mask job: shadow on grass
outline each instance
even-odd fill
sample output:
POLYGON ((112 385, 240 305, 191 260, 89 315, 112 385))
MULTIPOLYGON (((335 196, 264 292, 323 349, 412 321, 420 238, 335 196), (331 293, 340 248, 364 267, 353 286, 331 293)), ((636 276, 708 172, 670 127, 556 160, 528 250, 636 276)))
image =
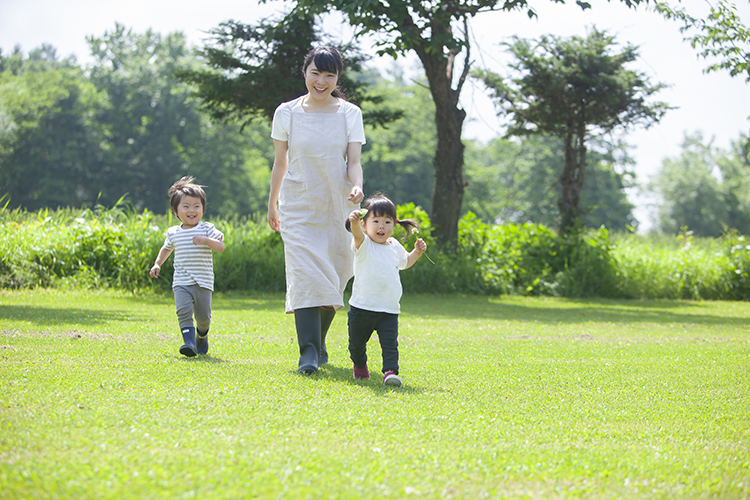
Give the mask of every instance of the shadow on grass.
POLYGON ((524 299, 514 298, 507 300, 500 298, 490 299, 486 297, 437 297, 431 301, 428 297, 423 295, 413 300, 402 301, 402 312, 414 317, 448 319, 511 321, 528 321, 552 324, 568 323, 567 324, 598 322, 633 324, 683 324, 732 325, 737 326, 750 325, 748 318, 738 317, 729 317, 720 313, 720 308, 714 307, 710 303, 683 301, 634 301, 594 299, 530 299, 527 304, 521 303, 524 299))
POLYGON ((343 367, 337 366, 331 363, 327 363, 321 367, 317 373, 312 375, 298 375, 324 380, 328 380, 355 386, 359 386, 370 390, 376 394, 385 396, 392 391, 408 394, 422 394, 426 392, 423 388, 416 387, 405 384, 401 387, 391 387, 383 385, 382 380, 382 374, 379 372, 371 371, 371 378, 368 380, 357 380, 353 378, 352 367, 343 367))
POLYGON ((80 326, 93 326, 115 321, 123 322, 146 321, 150 319, 149 315, 132 311, 103 310, 76 308, 56 308, 21 305, 0 305, 0 320, 29 322, 39 327, 46 326, 55 326, 67 323, 73 323, 80 326))

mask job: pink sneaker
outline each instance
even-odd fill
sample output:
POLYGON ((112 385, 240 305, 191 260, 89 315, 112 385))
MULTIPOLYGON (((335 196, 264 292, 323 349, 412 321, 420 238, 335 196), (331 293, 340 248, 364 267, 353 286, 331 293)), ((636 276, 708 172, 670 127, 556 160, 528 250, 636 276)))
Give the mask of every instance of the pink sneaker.
POLYGON ((402 381, 398 375, 394 371, 390 370, 384 373, 383 384, 388 386, 401 387, 402 385, 402 381))
POLYGON ((353 370, 354 378, 357 379, 369 379, 370 377, 368 367, 366 366, 362 368, 359 368, 354 365, 353 370))

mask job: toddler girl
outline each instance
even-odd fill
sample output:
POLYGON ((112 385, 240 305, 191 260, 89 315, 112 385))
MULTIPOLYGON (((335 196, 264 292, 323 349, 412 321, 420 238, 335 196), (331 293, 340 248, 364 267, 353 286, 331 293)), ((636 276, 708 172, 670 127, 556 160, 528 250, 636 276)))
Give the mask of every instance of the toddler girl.
POLYGON ((426 250, 426 244, 421 238, 416 241, 414 250, 408 253, 397 240, 391 237, 397 223, 408 231, 412 228, 418 229, 417 223, 412 219, 398 221, 395 204, 385 196, 376 195, 363 202, 363 210, 352 210, 345 227, 352 232, 355 255, 353 291, 349 303, 351 307, 348 317, 350 355, 354 365, 353 370, 355 379, 370 379, 367 364, 366 345, 373 332, 377 331, 382 351, 384 385, 401 386, 402 382, 399 376, 398 353, 398 318, 402 293, 399 271, 411 267, 426 250))

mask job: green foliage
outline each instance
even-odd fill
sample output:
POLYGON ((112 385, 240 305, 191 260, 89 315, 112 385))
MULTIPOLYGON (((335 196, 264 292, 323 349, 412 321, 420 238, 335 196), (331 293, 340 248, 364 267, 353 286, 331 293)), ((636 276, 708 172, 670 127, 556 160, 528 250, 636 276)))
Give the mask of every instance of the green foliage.
POLYGON ((431 200, 434 187, 434 165, 432 159, 436 145, 436 134, 434 126, 435 107, 426 88, 419 84, 407 84, 398 76, 392 81, 380 78, 372 90, 373 94, 383 99, 385 110, 402 110, 403 118, 394 121, 383 128, 376 128, 367 130, 367 142, 362 149, 362 162, 365 173, 364 180, 364 189, 366 193, 383 192, 398 203, 411 202, 424 208, 429 212, 431 208, 431 200))
MULTIPOLYGON (((418 234, 394 234, 410 251, 419 236, 428 244, 426 255, 400 276, 406 293, 416 293, 582 297, 750 300, 750 248, 745 237, 734 232, 715 240, 700 240, 687 231, 675 238, 630 235, 612 238, 607 229, 583 230, 562 237, 546 226, 531 223, 490 225, 468 212, 460 221, 457 253, 442 252, 436 243, 433 226, 426 212, 418 206, 407 204, 398 206, 398 217, 415 219, 421 228, 418 234)), ((150 279, 147 274, 164 240, 165 231, 174 220, 145 211, 138 213, 119 204, 113 208, 29 212, 5 207, 0 212, 0 288, 69 287, 170 290, 173 259, 167 259, 159 279, 150 279)), ((226 250, 213 256, 217 290, 248 290, 281 292, 285 290, 284 255, 281 236, 269 229, 263 216, 221 218, 212 220, 225 235, 226 250)))
POLYGON ((725 238, 723 247, 728 260, 727 269, 722 275, 726 282, 726 298, 736 300, 750 300, 750 239, 737 233, 736 231, 732 231, 725 238))
POLYGON ((661 167, 648 187, 659 197, 658 220, 660 229, 666 233, 677 234, 685 225, 698 236, 716 237, 733 228, 743 234, 750 234, 750 165, 748 161, 747 136, 742 135, 729 151, 714 147, 711 141, 706 142, 700 132, 685 136, 680 156, 663 160, 661 167))
POLYGON ((228 20, 210 31, 213 39, 199 52, 206 66, 178 71, 177 75, 180 80, 195 85, 195 95, 212 118, 224 122, 240 122, 243 128, 254 121, 270 121, 277 106, 306 93, 302 69, 303 60, 308 52, 318 45, 332 45, 338 47, 344 61, 345 71, 340 75, 338 83, 349 100, 361 106, 365 125, 383 125, 401 116, 400 110, 387 110, 371 105, 380 103, 382 99, 369 93, 366 83, 350 76, 360 71, 367 58, 353 43, 346 44, 328 39, 316 27, 315 16, 308 14, 286 16, 281 19, 263 19, 255 26, 228 20))
MULTIPOLYGON (((471 211, 488 223, 520 223, 531 222, 555 228, 559 223, 559 210, 556 202, 560 195, 559 179, 564 166, 564 147, 558 138, 539 135, 533 135, 519 140, 495 139, 485 146, 468 143, 466 151, 465 175, 468 181, 463 204, 464 212, 471 211)), ((613 231, 625 231, 628 226, 636 228, 637 222, 633 215, 633 206, 628 200, 625 190, 635 184, 635 174, 628 170, 633 161, 627 154, 627 147, 622 144, 602 144, 592 141, 596 148, 589 149, 586 181, 581 192, 580 206, 584 223, 587 228, 594 229, 604 226, 613 231)))
POLYGON ((592 136, 642 124, 647 127, 660 120, 669 107, 664 102, 648 103, 647 99, 663 88, 663 84, 651 85, 645 75, 625 67, 637 58, 637 49, 629 44, 621 51, 616 51, 615 38, 593 28, 586 38, 575 36, 565 39, 553 36, 543 36, 536 42, 515 37, 507 45, 515 60, 510 66, 515 74, 513 78, 505 78, 488 71, 475 71, 474 76, 482 80, 492 91, 500 112, 511 119, 507 134, 517 136, 540 134, 558 137, 564 146, 564 166, 560 175, 561 193, 558 203, 560 215, 560 229, 563 234, 573 231, 581 214, 579 203, 582 189, 585 184, 588 145, 592 136))
POLYGON ((720 0, 717 5, 710 5, 710 12, 707 16, 703 15, 696 17, 688 13, 685 9, 671 6, 664 2, 658 2, 654 3, 654 9, 666 18, 682 22, 681 33, 692 32, 692 34, 685 36, 685 40, 690 42, 693 48, 698 49, 701 57, 718 61, 709 65, 704 72, 708 73, 723 70, 728 70, 731 76, 745 75, 746 82, 750 82, 750 29, 743 24, 736 5, 725 0, 720 0))
POLYGON ((26 59, 19 53, 3 59, 5 68, 0 74, 0 195, 9 194, 11 206, 22 206, 33 211, 47 206, 81 205, 96 197, 90 186, 91 172, 100 168, 99 144, 104 140, 102 132, 91 124, 100 116, 105 103, 105 96, 86 79, 83 70, 69 61, 57 61, 53 48, 46 46, 31 52, 26 59))

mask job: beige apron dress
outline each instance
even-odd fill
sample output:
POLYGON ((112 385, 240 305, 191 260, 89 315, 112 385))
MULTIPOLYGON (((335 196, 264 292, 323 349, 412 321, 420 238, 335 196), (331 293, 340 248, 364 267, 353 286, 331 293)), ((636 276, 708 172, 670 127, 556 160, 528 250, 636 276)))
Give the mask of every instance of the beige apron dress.
POLYGON ((343 292, 353 273, 354 254, 351 248, 352 234, 346 231, 344 224, 351 212, 360 206, 346 200, 353 187, 347 173, 346 154, 349 140, 345 113, 314 113, 292 112, 288 146, 288 168, 280 188, 279 207, 280 232, 284 243, 286 274, 286 313, 293 313, 295 309, 324 306, 333 306, 337 311, 344 307, 343 292))

